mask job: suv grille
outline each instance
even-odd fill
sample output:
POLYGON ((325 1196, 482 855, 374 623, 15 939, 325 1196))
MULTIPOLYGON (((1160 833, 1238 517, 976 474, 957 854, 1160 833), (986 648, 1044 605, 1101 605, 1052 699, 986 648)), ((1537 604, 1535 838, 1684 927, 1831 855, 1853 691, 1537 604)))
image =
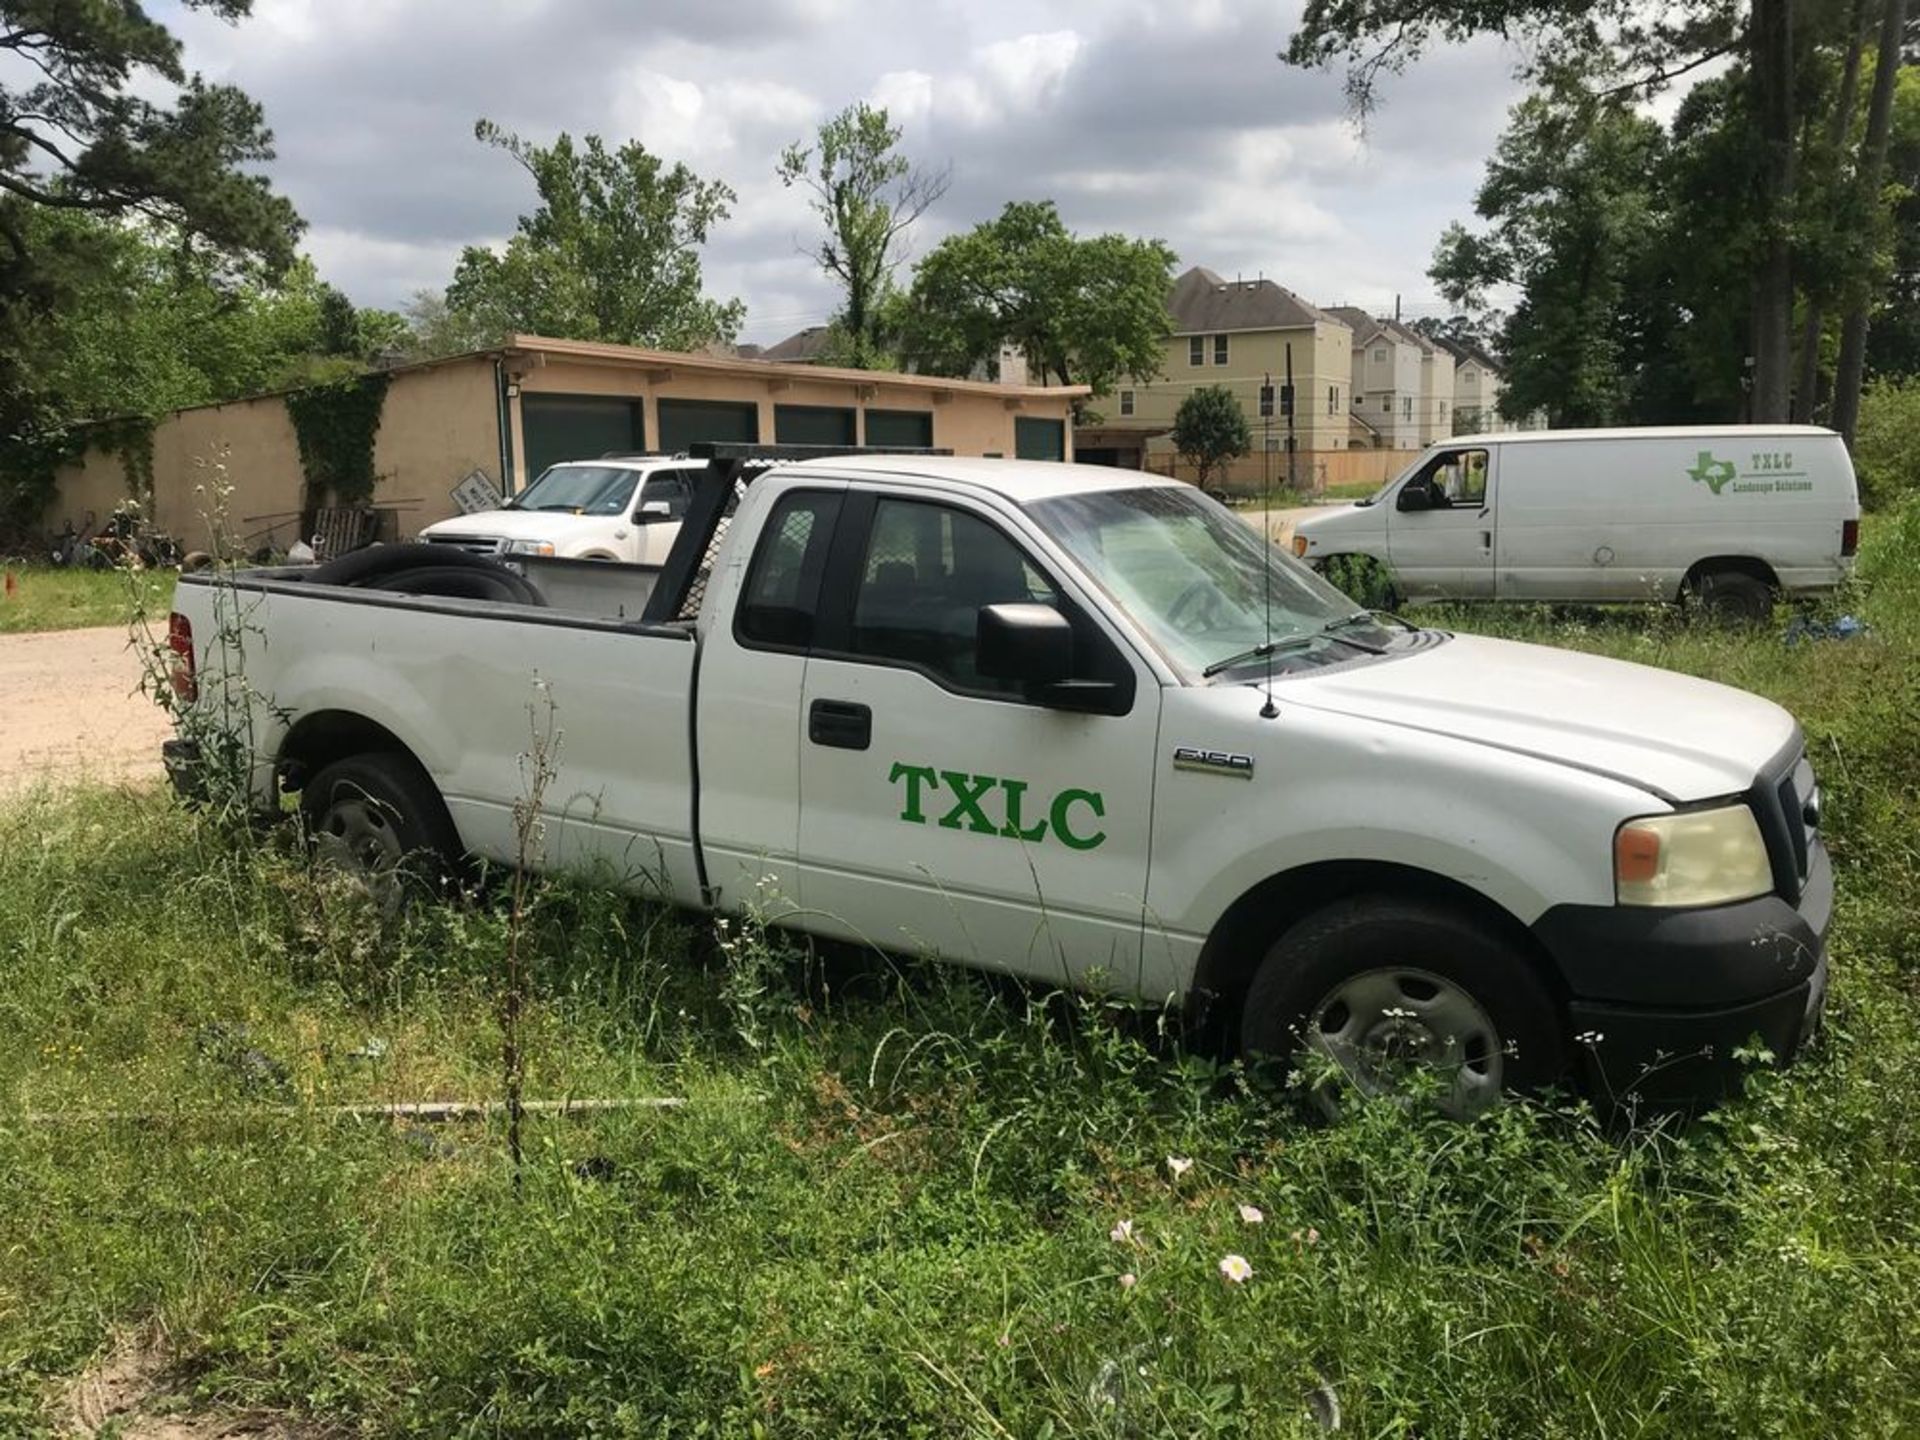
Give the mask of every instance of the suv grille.
POLYGON ((491 556, 501 552, 505 543, 499 537, 442 535, 426 537, 428 543, 449 546, 475 554, 491 556))

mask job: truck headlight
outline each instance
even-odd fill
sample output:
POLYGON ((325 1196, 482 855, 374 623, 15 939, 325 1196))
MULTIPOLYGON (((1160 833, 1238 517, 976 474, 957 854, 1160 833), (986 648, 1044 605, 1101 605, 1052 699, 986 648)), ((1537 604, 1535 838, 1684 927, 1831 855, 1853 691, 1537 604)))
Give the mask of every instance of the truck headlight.
POLYGON ((1753 811, 1743 803, 1718 808, 1634 819, 1620 826, 1615 839, 1616 899, 1622 905, 1674 907, 1707 906, 1754 898, 1770 892, 1774 886, 1771 863, 1753 811))
POLYGON ((555 548, 553 542, 533 540, 510 540, 506 546, 506 553, 527 555, 552 556, 555 548))

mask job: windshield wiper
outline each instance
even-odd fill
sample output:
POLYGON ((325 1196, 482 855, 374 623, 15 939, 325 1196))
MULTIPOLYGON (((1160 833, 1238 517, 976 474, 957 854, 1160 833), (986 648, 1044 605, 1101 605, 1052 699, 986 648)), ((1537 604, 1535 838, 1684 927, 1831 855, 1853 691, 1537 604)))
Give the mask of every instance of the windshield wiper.
POLYGON ((1331 622, 1324 628, 1329 631, 1362 623, 1374 624, 1378 619, 1384 619, 1411 633, 1419 633, 1421 629, 1418 625, 1392 612, 1378 609, 1363 609, 1331 622))
POLYGON ((1379 655, 1388 653, 1387 647, 1377 645, 1335 632, 1341 627, 1362 619, 1371 620, 1371 613, 1362 611, 1332 622, 1318 630, 1265 642, 1209 665, 1202 670, 1202 678, 1210 678, 1222 672, 1283 651, 1295 649, 1322 640, 1368 654, 1379 655))

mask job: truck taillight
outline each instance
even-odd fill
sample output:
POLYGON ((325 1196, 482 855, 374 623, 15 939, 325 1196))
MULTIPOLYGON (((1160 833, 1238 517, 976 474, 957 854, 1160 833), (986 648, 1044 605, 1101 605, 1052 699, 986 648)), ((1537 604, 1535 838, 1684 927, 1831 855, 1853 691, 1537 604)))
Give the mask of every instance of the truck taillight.
POLYGON ((1842 557, 1851 557, 1856 555, 1858 550, 1860 521, 1856 518, 1843 521, 1841 553, 1842 557))
POLYGON ((176 696, 182 701, 190 704, 198 699, 192 628, 189 618, 178 612, 172 612, 169 617, 167 646, 176 658, 170 674, 171 685, 176 696))

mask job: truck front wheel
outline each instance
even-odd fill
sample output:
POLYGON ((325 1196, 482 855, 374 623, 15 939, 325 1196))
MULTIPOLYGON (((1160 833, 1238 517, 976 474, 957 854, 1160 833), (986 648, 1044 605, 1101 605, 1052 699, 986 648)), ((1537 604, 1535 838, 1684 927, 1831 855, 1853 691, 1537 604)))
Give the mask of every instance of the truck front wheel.
POLYGON ((338 760, 322 768, 302 789, 299 805, 318 858, 359 877, 383 910, 397 910, 404 903, 410 886, 435 886, 445 878, 459 850, 458 838, 431 778, 408 755, 375 751, 338 760))
POLYGON ((1337 1114, 1343 1090, 1428 1098, 1451 1118, 1468 1119, 1495 1103, 1504 1091, 1526 1091, 1553 1082, 1566 1068, 1556 1005, 1523 956, 1466 911, 1438 903, 1369 894, 1339 901, 1295 924, 1270 948, 1250 987, 1242 1021, 1242 1048, 1249 1061, 1272 1060, 1307 1073, 1314 1103, 1324 1114, 1337 1114))

